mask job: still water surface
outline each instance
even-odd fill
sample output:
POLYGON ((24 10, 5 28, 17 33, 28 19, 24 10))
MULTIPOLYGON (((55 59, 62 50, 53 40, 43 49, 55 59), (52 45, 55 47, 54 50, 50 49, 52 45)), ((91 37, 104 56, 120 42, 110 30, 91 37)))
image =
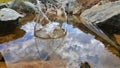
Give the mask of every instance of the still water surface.
MULTIPOLYGON (((76 58, 77 59, 81 62, 87 61, 92 67, 93 68, 120 68, 120 63, 119 52, 115 51, 114 52, 114 48, 110 47, 108 43, 103 40, 95 35, 85 27, 80 22, 79 18, 75 16, 70 16, 67 22, 64 22, 63 25, 66 26, 67 34, 64 39, 67 43, 59 49, 56 50, 56 51, 59 55, 56 56, 64 59, 67 60, 68 60, 72 58, 76 58), (67 56, 63 55, 66 54, 67 54, 67 56), (116 54, 113 54, 114 53, 116 54)), ((13 64, 25 61, 30 61, 34 60, 34 61, 38 62, 39 56, 39 55, 36 48, 35 47, 36 44, 34 34, 34 30, 35 22, 29 20, 30 16, 28 16, 29 18, 26 17, 21 26, 18 27, 15 32, 6 36, 1 36, 0 39, 0 50, 2 53, 4 57, 8 67, 12 66, 10 65, 11 63, 13 64), (26 21, 27 19, 28 21, 26 21)), ((64 66, 61 68, 64 68, 66 61, 61 60, 57 58, 58 63, 64 63, 59 65, 64 66)), ((55 59, 53 55, 50 59, 54 60, 55 59)), ((54 66, 54 67, 56 66, 57 67, 56 63, 54 66)))

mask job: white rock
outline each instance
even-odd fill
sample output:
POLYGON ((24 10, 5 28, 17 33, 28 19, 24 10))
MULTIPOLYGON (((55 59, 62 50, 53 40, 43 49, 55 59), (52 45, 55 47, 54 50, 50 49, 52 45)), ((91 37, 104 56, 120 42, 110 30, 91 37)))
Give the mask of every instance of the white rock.
POLYGON ((2 21, 15 20, 20 17, 22 17, 24 16, 20 14, 14 10, 13 10, 9 8, 2 8, 4 9, 0 9, 0 20, 2 21))

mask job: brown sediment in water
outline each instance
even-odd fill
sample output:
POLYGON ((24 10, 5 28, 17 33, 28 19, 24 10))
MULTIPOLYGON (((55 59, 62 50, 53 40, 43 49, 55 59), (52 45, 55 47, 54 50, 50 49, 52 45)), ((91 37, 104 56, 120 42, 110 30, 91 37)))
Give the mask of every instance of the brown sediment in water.
MULTIPOLYGON (((21 62, 12 64, 8 64, 9 68, 32 68, 30 67, 35 68, 66 68, 64 63, 63 65, 61 62, 61 61, 56 61, 58 62, 54 61, 33 61, 29 62, 21 62)), ((0 68, 7 68, 5 63, 4 62, 0 62, 0 68)), ((62 62, 63 62, 64 61, 62 61, 62 62)))
POLYGON ((21 21, 22 24, 20 25, 23 25, 27 23, 28 22, 33 20, 35 16, 34 14, 28 14, 23 18, 21 19, 22 23, 21 21))
POLYGON ((35 68, 65 68, 65 66, 60 62, 62 61, 56 61, 58 62, 54 61, 33 61, 31 62, 21 62, 13 64, 8 64, 10 68, 32 68, 30 67, 35 68))
POLYGON ((26 32, 23 30, 19 28, 16 28, 15 31, 9 34, 4 36, 0 36, 0 43, 4 43, 7 42, 18 39, 19 38, 23 37, 26 32))
POLYGON ((48 61, 39 61, 41 60, 34 61, 30 61, 26 62, 28 61, 23 61, 15 63, 7 63, 7 64, 6 66, 5 62, 0 62, 0 68, 7 68, 7 66, 10 68, 66 68, 66 61, 61 60, 54 55, 53 55, 51 59, 48 61))

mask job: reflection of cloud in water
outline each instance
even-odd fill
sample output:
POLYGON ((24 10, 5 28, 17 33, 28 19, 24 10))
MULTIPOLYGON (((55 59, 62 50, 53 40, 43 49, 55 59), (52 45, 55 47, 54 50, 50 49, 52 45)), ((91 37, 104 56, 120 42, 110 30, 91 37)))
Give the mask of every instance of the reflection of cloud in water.
POLYGON ((103 44, 99 41, 94 38, 94 36, 91 36, 93 35, 83 33, 83 32, 76 28, 73 28, 73 26, 69 25, 66 24, 66 27, 70 27, 68 28, 66 29, 71 32, 68 33, 68 35, 66 39, 66 43, 65 41, 64 46, 58 49, 58 52, 62 58, 69 60, 73 60, 74 62, 72 63, 77 62, 86 61, 90 61, 90 63, 92 63, 93 68, 114 68, 115 65, 117 67, 115 68, 119 68, 120 66, 120 60, 112 54, 106 50, 103 44), (113 59, 115 61, 112 61, 113 59), (108 61, 109 59, 109 62, 106 61, 108 61), (70 28, 70 30, 68 29, 70 28), (110 60, 111 58, 112 60, 110 60))
POLYGON ((106 50, 104 50, 100 53, 99 58, 100 56, 99 61, 100 62, 96 65, 93 65, 97 68, 120 68, 120 59, 118 58, 114 55, 106 50))
POLYGON ((36 48, 34 39, 30 39, 32 40, 26 40, 28 41, 21 43, 23 42, 14 44, 10 43, 12 44, 6 44, 10 46, 4 47, 4 49, 2 51, 2 53, 7 63, 8 62, 16 62, 20 61, 24 60, 22 61, 30 60, 34 60, 39 58, 38 50, 36 48))
POLYGON ((28 40, 33 39, 34 35, 33 37, 34 31, 34 27, 35 23, 33 22, 28 22, 28 23, 22 26, 20 30, 16 30, 17 34, 15 34, 16 36, 21 35, 23 34, 20 34, 21 32, 18 31, 23 30, 26 32, 24 36, 24 33, 23 36, 23 37, 18 38, 14 40, 11 40, 10 42, 2 44, 0 44, 0 51, 6 47, 12 45, 12 44, 16 44, 20 45, 17 43, 22 43, 27 41, 28 40))
POLYGON ((19 42, 24 42, 28 40, 33 38, 34 32, 34 27, 35 23, 33 22, 28 22, 28 23, 21 27, 21 29, 25 30, 26 31, 26 35, 25 33, 24 37, 21 38, 14 41, 13 40, 14 43, 19 42))
MULTIPOLYGON (((93 36, 81 33, 73 33, 75 34, 71 33, 73 34, 69 33, 68 38, 66 38, 66 42, 68 43, 65 43, 64 47, 61 48, 61 50, 62 54, 65 50, 65 52, 70 54, 70 56, 69 57, 75 56, 72 54, 75 53, 79 56, 78 59, 76 57, 75 60, 76 58, 78 61, 79 58, 84 61, 87 59, 87 56, 93 56, 93 57, 97 55, 100 55, 98 54, 102 51, 100 50, 103 50, 103 44, 100 42, 96 40, 95 40, 93 36), (83 36, 84 37, 79 37, 79 36, 83 36), (89 39, 86 39, 87 38, 89 39)), ((73 59, 75 59, 74 58, 69 58, 71 59, 73 59)))
POLYGON ((22 29, 26 30, 27 33, 26 34, 24 37, 26 38, 26 40, 32 39, 34 34, 34 28, 35 22, 29 22, 31 23, 27 23, 24 27, 23 25, 22 29))
POLYGON ((30 34, 32 35, 35 33, 33 32, 35 23, 34 22, 30 22, 30 23, 25 24, 27 25, 22 26, 21 30, 22 29, 24 30, 28 33, 32 33, 30 34))
POLYGON ((77 28, 74 28, 72 25, 64 24, 64 26, 68 27, 66 28, 68 33, 69 33, 69 37, 74 37, 74 40, 78 41, 84 44, 89 44, 92 38, 94 38, 92 35, 88 34, 86 34, 82 31, 77 28))

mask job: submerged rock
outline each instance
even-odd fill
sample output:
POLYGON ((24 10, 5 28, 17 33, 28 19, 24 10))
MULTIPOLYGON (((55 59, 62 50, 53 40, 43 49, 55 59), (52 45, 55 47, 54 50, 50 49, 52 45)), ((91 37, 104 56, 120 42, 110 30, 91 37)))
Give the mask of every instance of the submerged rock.
POLYGON ((47 39, 52 39, 64 37, 66 34, 65 30, 60 26, 62 25, 57 22, 51 22, 49 23, 44 26, 38 26, 42 29, 40 29, 35 32, 35 36, 40 38, 47 39))

